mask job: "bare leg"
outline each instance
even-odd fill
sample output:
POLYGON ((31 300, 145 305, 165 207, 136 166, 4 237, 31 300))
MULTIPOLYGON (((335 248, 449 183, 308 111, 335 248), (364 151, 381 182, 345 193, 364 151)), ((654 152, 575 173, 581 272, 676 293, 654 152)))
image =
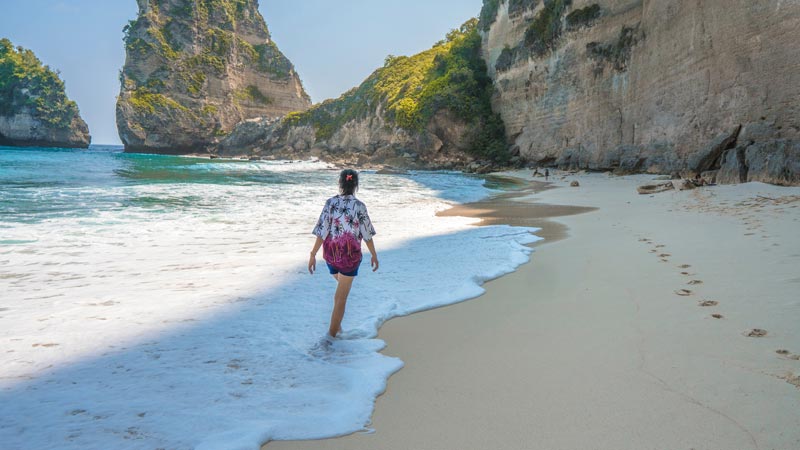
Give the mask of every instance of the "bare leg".
POLYGON ((341 324, 345 311, 346 303, 354 278, 340 274, 339 273, 337 288, 334 297, 334 307, 332 313, 329 334, 331 337, 335 337, 338 332, 341 331, 341 324))

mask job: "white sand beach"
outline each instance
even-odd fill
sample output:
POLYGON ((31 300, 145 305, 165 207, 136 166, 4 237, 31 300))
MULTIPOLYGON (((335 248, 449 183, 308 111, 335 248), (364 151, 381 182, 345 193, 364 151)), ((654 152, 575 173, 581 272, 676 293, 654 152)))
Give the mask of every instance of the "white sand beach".
MULTIPOLYGON (((485 295, 463 303, 392 320, 382 328, 379 336, 387 342, 386 354, 402 358, 406 366, 390 378, 387 390, 377 401, 371 432, 318 441, 268 443, 265 449, 610 449, 800 449, 800 190, 755 183, 707 187, 639 196, 635 188, 653 178, 645 175, 615 177, 603 174, 556 175, 553 187, 515 200, 530 203, 531 218, 520 218, 518 205, 511 209, 485 207, 478 213, 513 223, 536 224, 549 239, 537 245, 530 262, 511 274, 486 284, 485 295), (559 209, 541 205, 594 206, 594 211, 545 219, 543 211, 559 214, 559 209), (568 187, 571 180, 578 180, 581 187, 568 187)), ((516 172, 509 175, 529 177, 529 173, 516 172)))

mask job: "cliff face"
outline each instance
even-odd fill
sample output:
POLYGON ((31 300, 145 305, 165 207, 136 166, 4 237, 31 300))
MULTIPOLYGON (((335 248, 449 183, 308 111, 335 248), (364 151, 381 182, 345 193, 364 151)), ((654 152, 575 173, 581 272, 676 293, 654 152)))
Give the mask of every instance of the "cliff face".
POLYGON ((315 157, 350 165, 386 165, 401 168, 442 169, 453 169, 464 168, 476 158, 468 154, 470 143, 468 137, 472 131, 468 123, 446 111, 441 111, 429 121, 424 130, 408 130, 395 125, 385 117, 383 110, 378 110, 366 117, 350 120, 326 137, 320 136, 318 129, 312 124, 299 124, 284 120, 257 119, 240 124, 233 132, 220 143, 217 154, 224 156, 244 156, 268 159, 293 159, 315 157))
POLYGON ((480 54, 480 38, 476 28, 477 21, 471 20, 452 32, 431 49, 409 57, 387 57, 385 65, 377 70, 360 85, 334 100, 329 100, 301 113, 292 113, 279 121, 262 120, 243 123, 220 144, 218 152, 224 155, 242 155, 273 158, 294 158, 312 155, 343 162, 365 164, 384 164, 402 167, 435 168, 456 168, 465 166, 473 159, 508 160, 507 146, 501 120, 491 109, 492 83, 480 54))
POLYGON ((765 0, 546 0, 485 0, 481 17, 484 56, 498 92, 492 103, 504 120, 509 140, 527 160, 570 168, 613 169, 624 172, 644 171, 690 175, 704 172, 721 182, 762 181, 780 184, 800 184, 800 45, 800 3, 765 0))
POLYGON ((126 62, 121 74, 121 90, 117 104, 117 127, 127 152, 181 153, 202 152, 211 148, 240 122, 257 117, 279 117, 291 111, 306 110, 311 103, 293 66, 272 41, 256 0, 138 0, 139 16, 125 28, 126 62))
POLYGON ((0 145, 21 146, 45 146, 87 148, 90 142, 90 137, 88 127, 81 117, 76 104, 67 98, 63 82, 56 73, 42 63, 31 51, 20 47, 15 48, 8 39, 0 39, 0 145))

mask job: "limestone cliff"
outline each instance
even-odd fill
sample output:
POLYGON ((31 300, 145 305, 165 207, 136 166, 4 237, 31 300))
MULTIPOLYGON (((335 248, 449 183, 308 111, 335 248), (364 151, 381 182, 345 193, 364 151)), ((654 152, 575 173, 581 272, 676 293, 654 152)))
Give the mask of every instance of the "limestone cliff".
POLYGON ((310 106, 310 101, 293 66, 273 42, 263 18, 259 12, 257 0, 138 0, 139 16, 125 27, 126 63, 120 75, 121 90, 117 103, 117 127, 127 152, 190 153, 207 151, 242 121, 258 117, 279 117, 291 111, 304 110, 310 106))
POLYGON ((485 0, 481 18, 484 56, 498 92, 492 103, 504 119, 508 138, 522 156, 533 162, 574 168, 692 174, 703 172, 721 182, 760 181, 782 184, 800 184, 800 44, 800 3, 769 0, 542 0, 485 0))
POLYGON ((64 84, 59 75, 46 66, 29 50, 19 47, 15 48, 9 40, 0 38, 0 145, 23 146, 45 146, 87 148, 90 142, 89 130, 86 124, 80 116, 76 103, 66 96, 64 84))
POLYGON ((241 155, 272 158, 294 158, 312 155, 343 162, 366 164, 384 164, 402 167, 435 168, 462 168, 475 159, 505 162, 509 159, 501 120, 491 109, 492 83, 480 54, 480 37, 476 30, 477 21, 473 19, 450 33, 432 48, 413 56, 387 57, 385 65, 377 70, 360 85, 336 99, 323 102, 305 112, 291 113, 281 120, 256 120, 243 123, 222 141, 218 150, 221 155, 241 155))

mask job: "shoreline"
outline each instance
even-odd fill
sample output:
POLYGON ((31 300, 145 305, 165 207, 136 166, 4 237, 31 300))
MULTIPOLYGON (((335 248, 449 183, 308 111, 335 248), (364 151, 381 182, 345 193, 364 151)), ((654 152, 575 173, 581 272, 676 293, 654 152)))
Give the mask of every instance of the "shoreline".
POLYGON ((510 219, 558 223, 571 231, 568 240, 550 227, 551 241, 543 240, 528 262, 512 273, 483 284, 486 294, 468 301, 388 321, 378 336, 388 343, 384 353, 402 358, 406 366, 389 379, 387 391, 377 399, 373 417, 374 434, 358 434, 316 441, 273 441, 262 449, 532 448, 536 449, 751 448, 787 449, 800 447, 800 364, 794 357, 800 353, 800 308, 795 299, 791 264, 800 261, 800 245, 793 232, 800 217, 800 190, 756 183, 638 197, 634 188, 649 176, 618 177, 574 175, 556 182, 563 189, 531 190, 515 201, 531 204, 544 215, 545 204, 572 207, 587 205, 599 208, 591 214, 565 215, 549 221, 544 217, 521 219, 515 216, 522 204, 504 211, 490 201, 457 207, 453 214, 473 213, 487 223, 510 219), (761 197, 787 200, 761 203, 755 212, 751 205, 761 197), (580 179, 580 188, 567 187, 570 179, 580 179), (761 339, 752 331, 762 329, 769 333, 761 339), (737 245, 717 245, 718 239, 737 245))

